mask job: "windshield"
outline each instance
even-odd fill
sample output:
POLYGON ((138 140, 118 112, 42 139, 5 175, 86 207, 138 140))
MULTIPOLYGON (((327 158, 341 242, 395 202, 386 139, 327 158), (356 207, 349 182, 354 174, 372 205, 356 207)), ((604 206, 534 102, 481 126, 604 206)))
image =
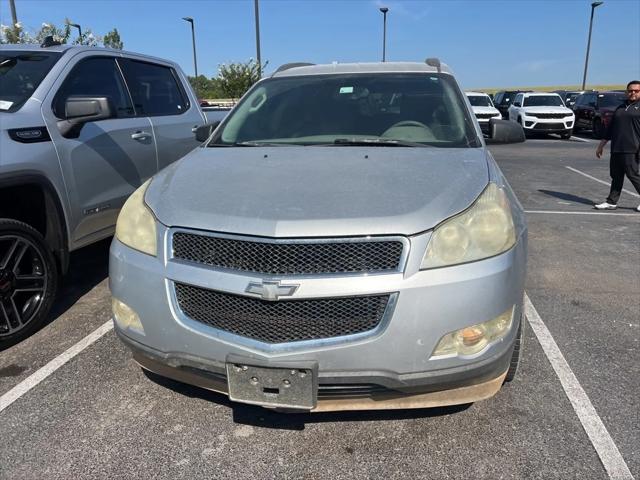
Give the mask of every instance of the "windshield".
POLYGON ((530 96, 525 98, 524 101, 523 106, 527 106, 531 107, 536 106, 564 106, 564 105, 561 99, 558 95, 539 95, 535 96, 530 96))
POLYGON ((454 80, 447 75, 425 74, 376 73, 372 74, 342 74, 299 76, 267 79, 257 84, 225 120, 208 146, 256 145, 261 144, 336 145, 344 146, 365 144, 378 145, 460 147, 480 146, 481 144, 454 80))
POLYGON ((0 111, 11 112, 17 111, 29 98, 62 54, 55 52, 32 52, 10 51, 0 51, 0 111))
POLYGON ((603 94, 599 95, 598 103, 599 101, 599 106, 604 107, 616 107, 620 105, 626 101, 626 96, 622 93, 617 94, 615 93, 613 94, 603 94))
POLYGON ((469 101, 472 106, 483 107, 493 107, 491 100, 488 96, 478 95, 469 95, 468 97, 469 101))

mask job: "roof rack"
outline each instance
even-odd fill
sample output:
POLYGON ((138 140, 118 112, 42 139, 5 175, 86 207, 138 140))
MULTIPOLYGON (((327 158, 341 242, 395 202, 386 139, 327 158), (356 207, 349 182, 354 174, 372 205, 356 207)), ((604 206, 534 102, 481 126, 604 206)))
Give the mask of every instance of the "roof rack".
POLYGON ((315 65, 314 63, 302 62, 295 62, 291 63, 287 63, 280 66, 272 75, 272 76, 280 72, 293 68, 307 66, 311 66, 315 65))
POLYGON ((42 48, 48 48, 48 47, 61 45, 61 42, 54 40, 53 36, 50 35, 45 37, 41 45, 39 46, 42 48))
POLYGON ((425 61, 426 64, 433 67, 437 68, 437 72, 441 74, 441 63, 439 59, 437 58, 427 58, 425 61))

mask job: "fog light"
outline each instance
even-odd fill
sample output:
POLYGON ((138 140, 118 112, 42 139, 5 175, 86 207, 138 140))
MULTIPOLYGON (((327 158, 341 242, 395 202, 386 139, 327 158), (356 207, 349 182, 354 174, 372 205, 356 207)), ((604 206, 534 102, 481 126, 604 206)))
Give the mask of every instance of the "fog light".
POLYGON ((525 121, 525 125, 526 127, 530 127, 535 123, 532 121, 525 121))
POLYGON ((487 347, 490 344, 504 337, 511 328, 515 305, 497 317, 486 322, 461 329, 447 334, 440 340, 433 353, 431 358, 441 356, 465 356, 477 354, 487 347))
POLYGON ((140 334, 144 334, 144 329, 137 313, 126 304, 112 297, 112 305, 113 317, 119 328, 132 330, 140 334))

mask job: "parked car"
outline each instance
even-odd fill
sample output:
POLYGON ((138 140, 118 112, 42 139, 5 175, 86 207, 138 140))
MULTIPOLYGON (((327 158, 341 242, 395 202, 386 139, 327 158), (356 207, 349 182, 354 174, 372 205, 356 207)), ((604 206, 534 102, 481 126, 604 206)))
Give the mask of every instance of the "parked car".
POLYGON ((574 130, 591 130, 594 138, 602 138, 603 134, 611 119, 616 108, 627 100, 625 93, 613 91, 601 92, 594 91, 585 93, 578 97, 573 108, 575 114, 576 122, 574 130))
POLYGON ((218 122, 222 121, 229 112, 232 107, 223 107, 211 106, 201 107, 206 118, 206 122, 209 123, 218 122))
POLYGON ((540 93, 530 92, 528 93, 519 93, 515 98, 513 103, 509 108, 509 120, 516 122, 522 126, 526 134, 541 133, 559 133, 562 139, 567 139, 571 137, 574 124, 574 116, 573 111, 565 107, 560 95, 553 93, 540 93))
POLYGON ((556 93, 561 96, 566 107, 570 108, 572 109, 577 97, 587 91, 572 91, 560 90, 556 90, 550 93, 556 93))
POLYGON ((466 95, 471 105, 474 114, 484 134, 489 132, 489 122, 491 118, 498 119, 502 119, 502 115, 495 107, 491 99, 488 94, 477 92, 466 92, 466 95))
MULTIPOLYGON (((254 85, 203 145, 138 188, 121 210, 110 254, 110 276, 115 330, 143 368, 164 376, 227 394, 231 400, 274 408, 318 411, 325 410, 411 408, 472 402, 490 397, 514 377, 519 362, 528 230, 522 209, 492 157, 450 69, 434 58, 426 64, 392 63, 284 66, 254 85)), ((491 119, 490 142, 524 142, 523 130, 512 122, 491 119)))
POLYGON ((185 76, 176 64, 158 58, 107 49, 54 44, 50 39, 41 47, 30 45, 1 45, 0 51, 0 348, 5 348, 33 332, 46 320, 59 285, 59 276, 67 272, 69 252, 112 235, 119 210, 128 196, 150 177, 197 146, 192 129, 203 124, 204 118, 185 76))
POLYGON ((513 103, 515 96, 519 93, 524 92, 524 90, 510 90, 508 91, 500 91, 495 94, 493 98, 493 102, 495 107, 499 110, 502 115, 502 119, 508 119, 508 112, 509 106, 513 103))

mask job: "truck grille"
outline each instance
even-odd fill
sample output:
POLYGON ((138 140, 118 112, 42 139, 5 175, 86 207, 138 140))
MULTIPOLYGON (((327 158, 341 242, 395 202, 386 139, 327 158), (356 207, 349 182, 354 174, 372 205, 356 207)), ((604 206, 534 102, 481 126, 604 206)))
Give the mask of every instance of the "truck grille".
POLYGON ((383 317, 390 298, 389 294, 367 296, 290 300, 272 302, 254 298, 225 293, 175 282, 175 291, 178 305, 184 314, 194 320, 221 330, 267 343, 281 343, 330 338, 366 332, 378 326, 383 317))
POLYGON ((566 117, 569 117, 573 114, 569 113, 527 113, 527 116, 531 116, 542 119, 558 119, 566 117))
POLYGON ((488 119, 492 118, 498 114, 492 113, 476 113, 475 116, 479 119, 488 119))
POLYGON ((399 271, 404 244, 400 240, 366 241, 297 242, 293 240, 279 241, 255 241, 217 237, 183 232, 176 232, 173 236, 173 257, 188 261, 215 267, 243 271, 276 275, 350 273, 360 273, 382 271, 399 271))

